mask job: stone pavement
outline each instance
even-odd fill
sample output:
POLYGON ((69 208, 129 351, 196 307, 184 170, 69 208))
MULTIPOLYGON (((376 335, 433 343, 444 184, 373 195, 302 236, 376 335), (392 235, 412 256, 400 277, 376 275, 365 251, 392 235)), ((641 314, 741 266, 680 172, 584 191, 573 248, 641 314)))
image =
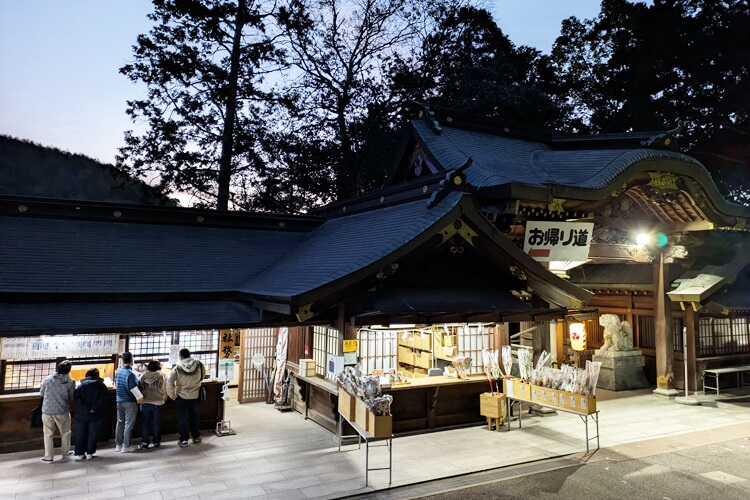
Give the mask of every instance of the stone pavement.
MULTIPOLYGON (((237 435, 221 437, 205 434, 203 443, 178 449, 175 435, 165 437, 161 448, 116 455, 112 442, 103 445, 93 460, 80 462, 58 460, 50 464, 40 462, 41 450, 0 455, 0 499, 86 498, 91 499, 137 496, 141 499, 191 499, 282 498, 287 500, 365 495, 388 489, 388 471, 371 471, 369 487, 364 487, 365 447, 345 445, 340 452, 332 434, 294 412, 281 413, 262 403, 239 405, 231 401, 225 411, 237 435)), ((620 392, 598 391, 601 450, 586 454, 584 424, 579 416, 566 413, 542 417, 524 416, 522 430, 514 424, 510 432, 487 431, 486 424, 393 439, 393 484, 404 498, 420 496, 415 492, 430 481, 499 469, 490 475, 559 458, 582 461, 606 459, 608 454, 652 454, 669 449, 701 445, 750 435, 750 391, 729 391, 716 396, 698 396, 703 406, 683 406, 645 390, 620 392)), ((387 466, 387 448, 379 447, 370 449, 371 466, 387 466)))

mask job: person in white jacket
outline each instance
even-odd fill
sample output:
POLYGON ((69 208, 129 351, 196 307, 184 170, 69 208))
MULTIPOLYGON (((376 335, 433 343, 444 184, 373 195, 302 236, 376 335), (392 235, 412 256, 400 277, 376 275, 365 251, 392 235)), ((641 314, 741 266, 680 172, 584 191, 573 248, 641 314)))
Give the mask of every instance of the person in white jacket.
POLYGON ((186 448, 189 444, 188 440, 191 435, 194 443, 198 445, 202 440, 199 429, 199 420, 197 408, 200 396, 201 382, 205 374, 205 366, 198 360, 191 357, 188 349, 184 348, 179 351, 180 360, 171 371, 167 381, 167 395, 175 401, 177 412, 179 439, 178 445, 186 448))

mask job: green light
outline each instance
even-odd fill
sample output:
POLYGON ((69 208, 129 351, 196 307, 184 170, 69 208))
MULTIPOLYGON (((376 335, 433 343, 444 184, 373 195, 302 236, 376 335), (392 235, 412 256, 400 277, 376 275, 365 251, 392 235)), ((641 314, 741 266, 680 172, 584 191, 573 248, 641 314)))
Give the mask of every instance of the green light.
POLYGON ((666 234, 662 233, 657 233, 656 238, 656 243, 657 247, 663 247, 667 245, 668 243, 668 238, 666 234))

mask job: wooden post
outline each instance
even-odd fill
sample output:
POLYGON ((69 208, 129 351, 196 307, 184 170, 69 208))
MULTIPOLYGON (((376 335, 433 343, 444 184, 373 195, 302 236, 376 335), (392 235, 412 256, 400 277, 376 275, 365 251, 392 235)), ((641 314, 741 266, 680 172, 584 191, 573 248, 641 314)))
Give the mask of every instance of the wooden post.
POLYGON ((500 351, 502 350, 502 346, 506 345, 510 345, 510 341, 509 326, 507 322, 497 323, 494 330, 494 348, 500 351))
POLYGON ((654 284, 655 320, 656 367, 657 387, 654 393, 660 395, 675 396, 679 393, 674 388, 673 353, 674 344, 672 330, 671 303, 666 295, 668 284, 666 274, 666 266, 664 262, 664 254, 660 251, 657 260, 654 264, 654 284))
POLYGON ((692 307, 688 306, 685 311, 685 326, 687 333, 686 345, 684 347, 683 356, 688 368, 688 379, 686 382, 688 385, 688 390, 694 392, 698 390, 698 378, 696 357, 697 353, 697 335, 696 335, 698 323, 696 313, 692 307))

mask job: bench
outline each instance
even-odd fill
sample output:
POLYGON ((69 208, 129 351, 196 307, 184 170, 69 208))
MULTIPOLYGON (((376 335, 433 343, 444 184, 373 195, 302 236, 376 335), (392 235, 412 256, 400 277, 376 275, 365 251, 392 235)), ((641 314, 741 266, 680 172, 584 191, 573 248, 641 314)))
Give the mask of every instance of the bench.
POLYGON ((719 396, 720 388, 719 379, 722 374, 732 373, 736 374, 737 380, 737 388, 743 388, 746 386, 745 379, 745 375, 750 373, 750 365, 742 365, 744 366, 725 367, 710 369, 705 369, 703 372, 703 391, 704 395, 707 389, 715 390, 717 396, 719 396), (706 385, 706 378, 713 378, 713 386, 706 385))

